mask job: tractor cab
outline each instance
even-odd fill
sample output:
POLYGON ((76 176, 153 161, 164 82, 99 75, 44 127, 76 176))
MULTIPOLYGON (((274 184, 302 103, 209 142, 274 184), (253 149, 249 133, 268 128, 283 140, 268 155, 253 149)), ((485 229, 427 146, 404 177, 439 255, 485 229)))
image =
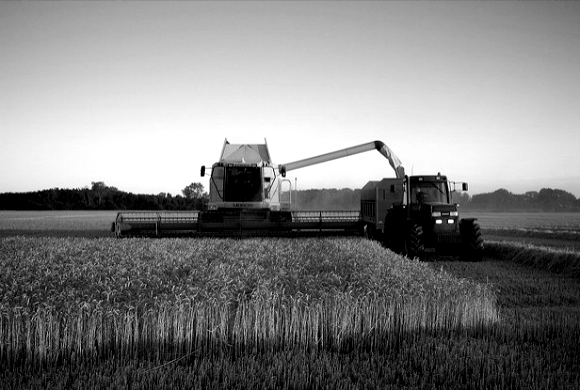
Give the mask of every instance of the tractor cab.
POLYGON ((450 196, 448 183, 446 177, 438 175, 440 176, 414 176, 410 177, 410 199, 409 203, 418 205, 427 204, 450 204, 450 196))
MULTIPOLYGON (((450 219, 445 221, 436 219, 444 216, 454 217, 457 218, 457 205, 451 203, 451 198, 450 187, 446 177, 440 174, 435 176, 410 176, 408 182, 408 205, 409 217, 424 222, 429 221, 441 225, 451 225, 450 219), (432 218, 436 218, 432 221, 431 221, 432 218), (444 224, 441 222, 448 222, 444 224)), ((455 224, 455 219, 452 224, 455 224)))
MULTIPOLYGON (((422 228, 423 234, 423 240, 427 245, 450 244, 459 243, 461 240, 459 226, 459 219, 458 206, 452 202, 452 188, 455 184, 448 181, 446 176, 437 173, 437 175, 415 176, 408 177, 408 218, 414 220, 422 228)), ((467 183, 462 183, 462 189, 467 190, 467 183)))

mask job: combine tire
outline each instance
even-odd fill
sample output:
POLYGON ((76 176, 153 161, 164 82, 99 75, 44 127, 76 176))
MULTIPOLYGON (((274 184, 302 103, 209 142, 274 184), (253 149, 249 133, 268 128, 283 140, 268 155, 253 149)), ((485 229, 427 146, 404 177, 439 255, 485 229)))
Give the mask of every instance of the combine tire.
POLYGON ((404 246, 404 253, 407 257, 412 259, 416 257, 422 259, 424 255, 423 231, 421 226, 417 224, 413 223, 408 226, 404 246))
POLYGON ((461 247, 460 257, 461 261, 481 261, 483 257, 483 253, 484 243, 480 226, 475 219, 464 219, 460 221, 461 247))

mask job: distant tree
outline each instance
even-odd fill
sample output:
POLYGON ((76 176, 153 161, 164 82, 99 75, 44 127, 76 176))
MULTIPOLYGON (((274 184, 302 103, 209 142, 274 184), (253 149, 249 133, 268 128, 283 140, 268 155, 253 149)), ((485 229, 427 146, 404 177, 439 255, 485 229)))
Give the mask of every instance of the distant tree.
POLYGON ((497 211, 506 211, 510 209, 517 208, 519 204, 517 196, 507 190, 502 188, 490 193, 479 194, 473 195, 469 204, 471 208, 483 209, 497 211))
POLYGON ((574 209, 577 201, 573 194, 562 190, 556 189, 546 188, 542 188, 538 194, 537 201, 540 203, 541 207, 544 211, 565 211, 574 209))
POLYGON ((539 193, 536 191, 529 191, 524 194, 524 195, 530 202, 534 202, 538 199, 539 193))
POLYGON ((191 184, 185 187, 182 191, 183 196, 187 199, 190 200, 202 199, 203 198, 205 193, 204 190, 204 186, 200 183, 191 183, 191 184))
POLYGON ((100 182, 91 182, 92 188, 91 186, 91 190, 96 198, 97 202, 97 206, 100 206, 103 202, 103 198, 105 195, 108 189, 104 182, 102 181, 98 181, 100 182))
POLYGON ((192 183, 185 187, 182 192, 184 198, 185 198, 183 203, 178 195, 176 198, 182 209, 196 209, 201 210, 205 209, 205 207, 209 198, 208 194, 204 190, 204 186, 200 183, 192 183))

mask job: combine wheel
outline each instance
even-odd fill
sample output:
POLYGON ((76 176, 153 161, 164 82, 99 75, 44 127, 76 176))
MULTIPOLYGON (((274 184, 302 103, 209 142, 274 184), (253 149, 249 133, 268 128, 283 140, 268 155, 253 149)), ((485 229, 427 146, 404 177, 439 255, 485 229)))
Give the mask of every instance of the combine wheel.
POLYGON ((461 261, 481 261, 483 257, 483 253, 484 243, 480 226, 475 219, 462 219, 460 222, 461 248, 460 257, 461 261))
POLYGON ((111 232, 115 233, 116 238, 121 238, 122 236, 120 227, 116 222, 112 222, 111 227, 111 232))
POLYGON ((404 251, 404 255, 412 259, 416 257, 422 260, 424 253, 423 232, 421 226, 415 223, 410 223, 407 229, 407 234, 405 240, 404 251))
POLYGON ((122 233, 120 224, 115 224, 115 234, 116 238, 122 238, 124 237, 122 233))

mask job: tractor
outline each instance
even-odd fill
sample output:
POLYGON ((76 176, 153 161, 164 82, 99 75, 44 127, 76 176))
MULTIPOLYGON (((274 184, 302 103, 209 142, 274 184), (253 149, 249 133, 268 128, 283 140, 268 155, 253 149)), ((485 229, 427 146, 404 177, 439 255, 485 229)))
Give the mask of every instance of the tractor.
POLYGON ((458 252, 462 260, 481 261, 483 251, 483 239, 481 229, 475 218, 459 218, 458 206, 452 202, 452 195, 459 183, 462 191, 468 191, 468 183, 449 182, 446 176, 439 173, 435 175, 407 176, 400 178, 387 178, 380 181, 370 181, 361 189, 361 218, 364 224, 365 236, 379 240, 388 248, 411 258, 417 257, 422 258, 428 251, 447 252, 458 252))

